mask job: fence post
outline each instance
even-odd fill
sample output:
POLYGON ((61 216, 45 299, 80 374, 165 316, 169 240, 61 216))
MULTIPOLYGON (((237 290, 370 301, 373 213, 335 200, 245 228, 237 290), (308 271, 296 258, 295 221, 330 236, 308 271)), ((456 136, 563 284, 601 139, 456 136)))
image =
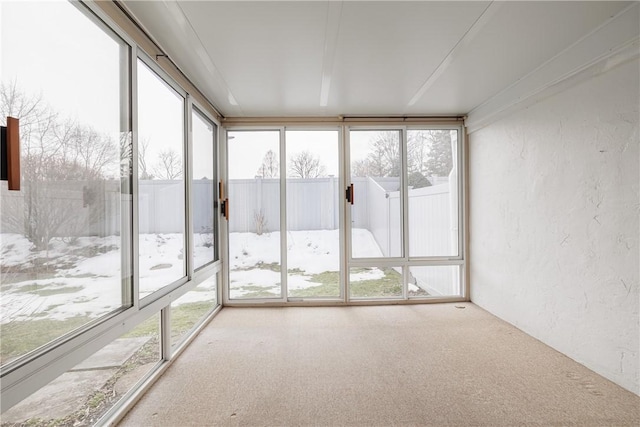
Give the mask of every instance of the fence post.
MULTIPOLYGON (((330 206, 332 207, 331 214, 331 221, 332 229, 336 229, 337 228, 336 223, 336 209, 335 205, 336 197, 336 182, 335 184, 336 179, 334 175, 330 175, 331 197, 329 205, 330 206)), ((338 207, 339 205, 339 199, 338 201, 338 207)))
MULTIPOLYGON (((458 173, 457 163, 455 163, 449 175, 449 192, 450 234, 450 249, 457 248, 457 252, 459 253, 460 249, 458 244, 459 240, 458 234, 459 230, 458 229, 459 225, 458 220, 458 173)), ((452 157, 453 161, 457 162, 458 155, 457 150, 457 142, 458 138, 451 138, 451 143, 452 157)))

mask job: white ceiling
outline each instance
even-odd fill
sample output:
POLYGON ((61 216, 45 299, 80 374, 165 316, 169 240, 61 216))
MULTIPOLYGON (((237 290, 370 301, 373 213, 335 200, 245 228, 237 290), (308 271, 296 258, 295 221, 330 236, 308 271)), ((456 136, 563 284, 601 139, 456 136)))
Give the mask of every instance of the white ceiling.
POLYGON ((374 115, 464 115, 482 106, 573 47, 630 7, 630 2, 543 2, 519 2, 321 1, 280 2, 214 1, 124 1, 125 6, 168 55, 225 116, 234 117, 374 115))

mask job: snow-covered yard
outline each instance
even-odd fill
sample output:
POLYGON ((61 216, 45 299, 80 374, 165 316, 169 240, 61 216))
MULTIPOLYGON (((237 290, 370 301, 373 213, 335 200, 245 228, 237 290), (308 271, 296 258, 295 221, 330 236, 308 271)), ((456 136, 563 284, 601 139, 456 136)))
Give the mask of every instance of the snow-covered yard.
MULTIPOLYGON (((121 240, 118 236, 103 237, 83 237, 70 241, 54 238, 47 251, 34 251, 30 242, 22 235, 5 233, 0 236, 2 260, 2 294, 0 300, 0 324, 35 319, 64 320, 79 316, 97 318, 122 306, 121 240)), ((306 230, 287 232, 288 262, 288 287, 293 293, 324 286, 330 297, 339 294, 338 279, 340 265, 339 230, 306 230)), ((277 231, 260 235, 253 233, 230 233, 231 297, 277 294, 280 288, 280 236, 277 231)), ((140 237, 140 294, 141 298, 184 275, 183 238, 182 234, 145 234, 140 237)), ((354 252, 360 256, 375 257, 381 256, 380 250, 369 230, 354 229, 354 252)), ((212 252, 206 236, 196 236, 195 256, 204 259, 212 252)), ((369 269, 351 275, 351 280, 375 280, 385 275, 379 269, 369 269)), ((208 292, 200 292, 202 300, 210 300, 215 289, 208 292)))
MULTIPOLYGON (((97 318, 122 306, 121 242, 119 236, 99 237, 82 237, 69 242, 53 238, 48 250, 34 251, 30 242, 22 235, 3 233, 0 237, 2 280, 2 293, 0 299, 0 324, 35 319, 64 320, 79 316, 97 318)), ((141 298, 184 275, 183 238, 182 234, 150 234, 141 236, 139 265, 140 269, 140 294, 141 298)), ((196 239, 196 257, 206 257, 212 250, 206 246, 206 238, 196 239)), ((216 294, 214 290, 199 293, 203 301, 209 300, 216 294)))
POLYGON ((120 263, 120 241, 118 237, 95 238, 80 238, 73 242, 66 243, 61 240, 53 239, 47 251, 32 251, 30 242, 22 236, 15 234, 2 234, 2 292, 0 300, 0 324, 33 319, 44 319, 63 320, 78 316, 97 317, 113 310, 121 305, 120 263))
MULTIPOLYGON (((339 296, 340 247, 338 230, 304 230, 287 232, 287 263, 288 277, 287 282, 290 296, 308 297, 313 296, 335 297, 339 296)), ((273 232, 260 235, 253 233, 230 233, 230 298, 280 297, 281 289, 280 251, 280 232, 273 232)), ((367 229, 353 229, 353 251, 357 257, 382 257, 382 253, 372 234, 367 229)), ((352 281, 376 280, 385 276, 381 269, 365 269, 350 276, 352 281)))

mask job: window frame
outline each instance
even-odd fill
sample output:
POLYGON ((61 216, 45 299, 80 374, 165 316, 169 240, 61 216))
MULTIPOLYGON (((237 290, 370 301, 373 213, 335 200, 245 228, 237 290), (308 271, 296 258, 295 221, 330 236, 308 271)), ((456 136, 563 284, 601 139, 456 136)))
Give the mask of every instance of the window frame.
MULTIPOLYGON (((221 233, 223 252, 227 257, 223 259, 224 271, 220 285, 223 289, 223 305, 232 307, 237 306, 261 306, 266 304, 276 306, 341 305, 391 304, 468 301, 469 295, 467 256, 466 209, 466 135, 463 123, 459 120, 443 120, 438 122, 414 120, 409 124, 402 121, 378 121, 371 119, 363 123, 354 124, 341 122, 304 125, 296 124, 289 125, 283 121, 276 121, 267 125, 237 124, 225 126, 222 130, 225 136, 220 145, 221 155, 221 177, 228 178, 227 133, 238 131, 258 131, 281 130, 280 163, 286 162, 286 141, 282 141, 287 130, 334 130, 338 127, 340 134, 340 159, 342 191, 346 188, 351 177, 350 152, 350 131, 372 131, 387 130, 400 132, 401 178, 403 257, 367 258, 353 258, 350 228, 351 212, 344 198, 340 196, 342 248, 345 250, 341 256, 341 298, 290 298, 283 293, 280 298, 233 299, 229 297, 228 233, 227 222, 222 220, 224 229, 221 233), (456 130, 458 138, 456 144, 457 150, 455 162, 457 169, 457 204, 458 248, 457 255, 446 256, 429 256, 411 257, 409 250, 408 189, 407 152, 408 134, 409 130, 456 130), (351 289, 349 281, 351 267, 401 267, 403 279, 402 295, 395 297, 351 297, 351 289), (459 295, 417 296, 410 296, 408 290, 410 267, 453 266, 459 268, 459 295)), ((286 178, 283 179, 281 169, 281 220, 283 229, 286 229, 286 178)), ((286 237, 281 239, 281 270, 286 271, 286 237)), ((285 276, 282 280, 284 291, 288 292, 285 276)))
MULTIPOLYGON (((466 172, 464 168, 466 151, 466 136, 463 124, 435 124, 426 122, 408 125, 396 124, 366 126, 346 126, 345 167, 345 176, 351 178, 350 147, 350 131, 382 130, 400 131, 401 178, 401 184, 403 252, 403 257, 365 258, 352 258, 352 242, 350 230, 345 230, 347 245, 347 271, 354 267, 402 267, 403 283, 402 296, 389 298, 379 297, 364 298, 351 296, 350 282, 347 282, 347 303, 366 303, 371 301, 382 302, 405 302, 409 301, 432 302, 466 301, 469 296, 467 276, 466 247, 466 232, 464 219, 466 215, 466 172), (431 256, 411 257, 409 245, 409 220, 407 151, 408 147, 408 134, 409 130, 458 130, 456 163, 458 196, 457 194, 458 254, 454 256, 431 256), (459 266, 459 295, 425 296, 408 296, 408 284, 411 267, 427 267, 430 266, 459 266)), ((351 209, 346 209, 347 224, 351 224, 351 209)), ((349 280, 349 273, 345 279, 349 280)))
MULTIPOLYGON (((122 284, 130 290, 131 298, 126 305, 48 343, 3 366, 0 371, 0 411, 4 412, 111 342, 154 315, 160 313, 161 359, 139 382, 103 415, 97 424, 105 424, 116 422, 167 368, 171 362, 189 343, 195 336, 222 308, 221 279, 222 262, 219 258, 195 272, 189 270, 189 265, 193 252, 185 241, 185 277, 155 292, 141 304, 139 296, 138 261, 139 252, 138 237, 138 146, 137 117, 138 111, 137 88, 137 59, 143 58, 146 65, 160 77, 162 81, 183 97, 183 152, 184 160, 183 173, 186 178, 190 173, 188 162, 191 151, 188 141, 188 130, 192 122, 188 114, 193 104, 215 125, 214 138, 218 140, 221 129, 220 121, 211 113, 210 108, 193 101, 189 93, 142 49, 141 44, 116 22, 113 11, 109 11, 92 1, 68 1, 109 36, 121 39, 127 50, 128 62, 123 73, 126 77, 126 99, 121 101, 128 111, 127 117, 121 118, 121 123, 128 127, 132 149, 131 160, 131 175, 128 184, 130 192, 126 198, 133 201, 129 217, 130 225, 130 240, 126 257, 130 262, 127 266, 131 279, 122 284), (170 334, 170 307, 171 303, 193 289, 201 282, 217 274, 217 304, 193 328, 177 348, 171 349, 170 334)), ((190 195, 187 188, 185 188, 185 239, 191 239, 187 232, 191 224, 190 212, 187 202, 190 195)), ((220 254, 220 230, 215 242, 220 254)), ((190 180, 185 178, 185 187, 190 180)), ((215 172, 219 175, 219 164, 215 172)))
MULTIPOLYGON (((183 234, 184 267, 183 276, 166 284, 140 299, 139 275, 136 282, 138 286, 134 293, 134 304, 143 307, 158 298, 183 285, 189 281, 192 261, 188 255, 192 242, 192 236, 189 236, 191 210, 189 202, 191 186, 188 178, 191 172, 189 161, 191 153, 189 129, 191 124, 190 119, 187 92, 183 89, 143 51, 138 50, 136 64, 136 84, 138 74, 137 69, 138 61, 142 62, 167 88, 182 98, 182 152, 183 166, 182 170, 184 211, 183 234)), ((138 228, 134 238, 138 245, 134 261, 137 265, 135 271, 140 273, 139 261, 139 214, 140 198, 138 193, 133 201, 137 208, 137 214, 134 222, 138 228)), ((136 108, 133 114, 135 118, 134 125, 134 146, 139 147, 140 138, 138 116, 139 108, 138 89, 136 85, 136 92, 132 94, 136 99, 136 108)), ((139 189, 139 175, 135 174, 135 187, 139 189)), ((136 167, 138 159, 136 158, 136 167)))
MULTIPOLYGON (((193 171, 193 155, 194 148, 193 137, 193 115, 200 115, 200 118, 212 126, 213 170, 214 168, 212 180, 213 182, 213 225, 214 236, 213 243, 214 255, 213 259, 200 266, 189 269, 189 275, 192 276, 213 264, 220 262, 220 230, 219 207, 219 188, 218 183, 220 182, 219 175, 219 147, 218 140, 219 126, 212 117, 201 108, 199 103, 189 96, 188 99, 189 116, 191 117, 189 124, 189 140, 187 146, 192 147, 189 159, 189 170, 193 171)), ((188 197, 189 209, 193 214, 194 211, 192 197, 188 197)), ((193 219, 190 223, 190 235, 194 236, 193 223, 193 219)), ((194 181, 193 172, 190 175, 190 182, 194 181)), ((191 248, 193 254, 195 250, 195 242, 191 242, 194 244, 191 248)))
MULTIPOLYGON (((132 270, 133 245, 131 241, 131 236, 124 236, 124 227, 121 231, 121 266, 122 277, 126 272, 128 277, 122 279, 121 283, 122 289, 122 301, 121 306, 36 348, 3 365, 0 369, 0 376, 4 387, 5 376, 11 377, 12 373, 20 369, 25 365, 33 363, 47 353, 95 329, 100 325, 108 322, 113 318, 133 307, 132 270), (129 240, 126 245, 124 243, 127 239, 129 240)), ((126 82, 120 81, 121 93, 126 92, 125 96, 120 96, 120 119, 121 127, 125 126, 129 129, 120 131, 129 133, 129 142, 133 147, 131 120, 132 109, 131 82, 129 77, 131 73, 133 49, 128 36, 110 27, 103 17, 81 4, 70 1, 69 3, 108 37, 121 45, 121 49, 126 49, 127 53, 125 60, 120 62, 120 76, 127 78, 126 82)), ((125 221, 130 231, 133 226, 133 203, 129 207, 129 213, 126 217, 122 214, 125 208, 124 203, 120 208, 122 225, 125 221)), ((132 169, 127 184, 129 193, 123 193, 121 188, 120 197, 133 197, 133 173, 132 169)), ((129 160, 133 161, 133 152, 129 160)))

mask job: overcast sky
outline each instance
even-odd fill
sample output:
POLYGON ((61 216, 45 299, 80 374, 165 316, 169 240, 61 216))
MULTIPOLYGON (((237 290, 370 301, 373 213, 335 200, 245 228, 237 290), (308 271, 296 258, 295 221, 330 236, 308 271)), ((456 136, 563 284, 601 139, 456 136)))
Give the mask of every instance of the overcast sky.
MULTIPOLYGON (((279 157, 279 135, 278 130, 272 131, 229 131, 230 136, 228 153, 229 157, 229 179, 253 179, 262 163, 265 155, 269 150, 273 150, 279 157)), ((286 130, 286 136, 287 164, 284 170, 288 171, 289 162, 292 157, 303 151, 308 151, 326 167, 326 175, 339 176, 339 132, 335 130, 320 131, 314 130, 286 130)), ((372 141, 378 131, 352 131, 350 135, 350 159, 352 163, 366 158, 371 150, 372 141)))
POLYGON ((119 46, 75 7, 67 2, 12 2, 0 1, 0 35, 1 77, 3 82, 16 82, 19 89, 27 95, 39 96, 58 113, 65 117, 75 119, 102 132, 119 133, 119 46))
MULTIPOLYGON (((109 134, 117 141, 120 130, 120 44, 88 18, 75 6, 65 1, 27 1, 9 2, 0 0, 0 80, 6 84, 16 83, 19 90, 28 96, 39 97, 64 119, 72 119, 83 125, 92 127, 99 132, 109 134)), ((138 120, 141 137, 150 139, 147 162, 151 168, 161 150, 174 149, 182 155, 183 125, 183 98, 159 80, 157 76, 145 67, 139 66, 138 77, 139 114, 138 120)), ((194 120, 194 178, 212 177, 213 150, 211 129, 201 122, 197 124, 194 120), (208 137, 209 147, 203 141, 208 137)))

